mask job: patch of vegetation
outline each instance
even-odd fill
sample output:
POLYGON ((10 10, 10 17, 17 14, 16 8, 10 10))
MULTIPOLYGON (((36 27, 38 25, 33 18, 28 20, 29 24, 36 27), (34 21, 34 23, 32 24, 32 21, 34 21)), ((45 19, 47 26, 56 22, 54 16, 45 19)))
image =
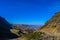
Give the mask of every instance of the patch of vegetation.
POLYGON ((23 36, 27 38, 27 40, 42 40, 44 33, 42 32, 35 32, 31 33, 28 35, 23 36))

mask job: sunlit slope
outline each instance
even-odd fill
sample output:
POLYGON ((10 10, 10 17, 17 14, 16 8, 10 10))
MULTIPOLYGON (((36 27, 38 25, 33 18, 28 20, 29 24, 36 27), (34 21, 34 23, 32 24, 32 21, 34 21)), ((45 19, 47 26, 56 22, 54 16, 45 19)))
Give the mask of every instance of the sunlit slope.
POLYGON ((60 12, 57 12, 52 18, 45 23, 45 25, 39 30, 41 31, 52 34, 57 35, 55 34, 59 35, 60 33, 60 12))

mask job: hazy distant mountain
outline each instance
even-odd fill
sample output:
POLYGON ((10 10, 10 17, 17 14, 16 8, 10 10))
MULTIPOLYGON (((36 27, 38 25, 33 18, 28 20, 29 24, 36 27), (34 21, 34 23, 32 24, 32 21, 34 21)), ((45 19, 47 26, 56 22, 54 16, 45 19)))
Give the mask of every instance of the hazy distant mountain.
POLYGON ((12 24, 13 28, 18 27, 15 29, 19 28, 18 29, 22 27, 23 28, 30 28, 35 30, 37 28, 42 26, 37 25, 33 25, 23 24, 13 24, 13 26, 12 24))
POLYGON ((24 32, 31 33, 35 31, 37 29, 35 28, 39 26, 32 25, 20 24, 13 24, 12 27, 14 29, 22 31, 24 34, 24 32))

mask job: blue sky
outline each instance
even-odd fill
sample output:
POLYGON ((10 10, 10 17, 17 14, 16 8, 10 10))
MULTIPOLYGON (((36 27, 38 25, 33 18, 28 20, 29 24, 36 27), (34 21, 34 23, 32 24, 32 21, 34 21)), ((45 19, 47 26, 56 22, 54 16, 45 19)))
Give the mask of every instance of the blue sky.
POLYGON ((56 12, 60 10, 60 0, 0 0, 0 16, 4 17, 5 19, 11 23, 22 24, 35 24, 40 25, 38 24, 43 24, 52 17, 55 13, 56 12))

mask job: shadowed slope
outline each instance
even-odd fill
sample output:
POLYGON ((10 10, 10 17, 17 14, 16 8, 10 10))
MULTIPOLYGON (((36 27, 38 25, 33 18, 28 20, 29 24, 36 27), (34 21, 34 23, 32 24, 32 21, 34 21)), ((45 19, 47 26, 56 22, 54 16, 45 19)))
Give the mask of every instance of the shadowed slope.
POLYGON ((13 34, 10 32, 11 26, 12 25, 8 23, 4 18, 0 16, 0 39, 3 38, 16 38, 18 36, 14 34, 13 34))

